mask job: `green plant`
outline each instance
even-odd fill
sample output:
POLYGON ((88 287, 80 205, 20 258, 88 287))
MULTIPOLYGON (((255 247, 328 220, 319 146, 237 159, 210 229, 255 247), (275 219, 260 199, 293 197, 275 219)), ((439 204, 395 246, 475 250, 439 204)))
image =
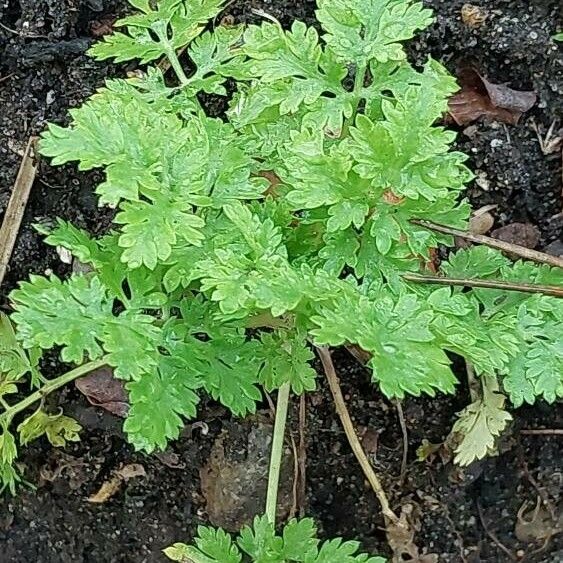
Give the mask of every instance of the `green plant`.
POLYGON ((202 563, 240 563, 244 561, 280 563, 302 562, 307 563, 384 563, 385 559, 357 553, 359 546, 358 542, 335 539, 327 541, 320 545, 315 536, 316 530, 313 521, 309 518, 289 521, 283 528, 281 535, 276 535, 273 524, 264 516, 255 519, 252 527, 244 527, 236 541, 222 530, 201 526, 198 530, 198 536, 195 541, 195 547, 177 543, 163 551, 172 561, 202 563))
POLYGON ((258 563, 290 563, 294 562, 317 563, 385 563, 385 559, 357 553, 360 544, 355 541, 343 541, 338 538, 327 541, 320 545, 316 535, 316 528, 312 519, 308 518, 290 520, 283 528, 281 536, 277 535, 275 529, 278 487, 290 390, 290 384, 286 383, 279 389, 273 435, 265 512, 264 516, 255 516, 252 526, 244 526, 235 542, 224 530, 203 526, 198 527, 198 536, 194 541, 195 545, 176 543, 163 551, 171 560, 188 563, 239 563, 250 561, 258 563))
MULTIPOLYGON (((0 471, 4 485, 13 489, 16 481, 14 419, 49 392, 100 365, 110 365, 129 393, 130 411, 123 428, 136 448, 150 452, 177 437, 185 417, 195 417, 199 394, 204 390, 240 417, 255 410, 263 386, 268 392, 287 384, 298 394, 316 386, 309 345, 357 345, 369 353, 373 380, 387 397, 455 392, 456 381, 448 352, 465 357, 484 380, 498 379, 503 392, 489 384, 479 404, 464 412, 457 460, 466 463, 489 452, 509 417, 502 407, 506 394, 515 406, 541 398, 552 402, 563 395, 563 301, 551 297, 486 289, 439 288, 406 281, 403 274, 428 270, 438 245, 452 246, 453 239, 412 222, 425 219, 464 228, 471 208, 458 197, 471 176, 462 153, 450 150, 456 134, 437 124, 457 86, 443 67, 431 58, 419 71, 408 63, 401 43, 432 22, 430 10, 411 0, 319 0, 317 15, 323 34, 296 21, 289 31, 269 19, 260 25, 204 28, 223 6, 223 0, 142 0, 129 0, 139 12, 115 24, 123 29, 91 48, 94 58, 151 62, 165 56, 176 74, 176 81, 166 81, 160 66, 150 66, 138 78, 111 80, 72 115, 70 127, 50 125, 41 140, 40 151, 57 165, 77 160, 80 170, 103 168, 106 180, 96 188, 100 203, 117 209, 113 231, 97 239, 63 221, 46 235, 46 243, 66 248, 92 271, 61 279, 34 275, 11 293, 11 324, 4 320, 1 356, 0 471), (60 346, 62 361, 82 367, 49 381, 37 373, 40 352, 60 346), (209 117, 201 104, 201 94, 225 96, 229 106, 224 118, 209 117), (28 378, 33 393, 10 406, 7 394, 25 393, 28 378)), ((562 285, 563 271, 524 262, 513 263, 490 249, 478 247, 452 254, 442 268, 445 273, 562 285)), ((51 436, 75 439, 76 427, 59 416, 51 436)), ((52 426, 51 417, 35 418, 52 426)))

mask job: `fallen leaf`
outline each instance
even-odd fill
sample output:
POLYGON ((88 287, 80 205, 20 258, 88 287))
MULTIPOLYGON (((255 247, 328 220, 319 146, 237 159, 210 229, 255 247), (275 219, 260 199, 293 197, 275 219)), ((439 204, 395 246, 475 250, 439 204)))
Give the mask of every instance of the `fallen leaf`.
POLYGON ((427 460, 430 464, 434 460, 435 454, 439 451, 442 446, 442 443, 435 444, 426 439, 422 439, 421 445, 417 448, 416 453, 418 461, 422 462, 427 460))
POLYGON ((517 124, 522 114, 527 111, 536 103, 537 97, 535 92, 514 90, 503 84, 493 84, 483 77, 473 67, 463 67, 457 74, 462 89, 449 100, 449 113, 458 125, 466 125, 482 117, 486 117, 513 125, 517 124))
POLYGON ((366 454, 375 456, 377 453, 379 441, 379 432, 371 427, 366 427, 364 431, 361 436, 361 442, 364 450, 366 454))
POLYGON ((520 223, 516 222, 494 230, 491 234, 492 237, 512 244, 516 244, 531 249, 535 248, 539 243, 541 235, 539 229, 534 225, 527 223, 520 223))
POLYGON ((407 198, 400 196, 396 195, 392 190, 389 189, 384 192, 382 197, 385 202, 386 203, 390 205, 398 205, 402 204, 405 200, 407 198))
POLYGON ((278 197, 278 187, 281 182, 281 180, 273 170, 261 170, 256 175, 265 179, 269 182, 269 185, 265 192, 265 193, 274 197, 278 197))
POLYGON ((164 452, 155 452, 154 455, 161 463, 167 467, 174 469, 182 469, 186 467, 186 464, 182 462, 177 454, 173 452, 166 451, 164 452))
POLYGON ((471 4, 464 4, 461 9, 461 17, 464 24, 471 28, 478 28, 485 22, 488 17, 488 12, 482 8, 478 6, 471 4))
POLYGON ((113 472, 113 473, 109 480, 105 481, 97 492, 89 497, 88 497, 87 501, 91 503, 100 504, 104 503, 111 499, 120 489, 123 483, 132 478, 146 476, 146 472, 144 468, 141 464, 128 464, 113 472))
POLYGON ((392 563, 397 563, 407 561, 414 563, 438 563, 438 557, 436 554, 420 553, 419 549, 414 542, 415 531, 420 529, 420 522, 413 505, 407 504, 402 506, 400 516, 397 522, 388 524, 386 528, 386 534, 388 543, 393 553, 392 563))
POLYGON ((545 542, 554 536, 563 532, 563 516, 560 514, 558 521, 553 520, 548 510, 542 505, 541 498, 538 498, 536 507, 528 512, 526 512, 529 504, 527 501, 522 505, 517 514, 517 521, 515 527, 515 535, 521 541, 527 543, 545 542))
POLYGON ((113 372, 111 368, 104 367, 93 371, 83 377, 76 380, 75 385, 78 390, 85 395, 87 399, 92 405, 100 407, 120 417, 126 417, 129 409, 128 398, 123 382, 113 377, 113 372))
POLYGON ((142 477, 146 476, 146 472, 143 466, 137 463, 128 464, 119 469, 115 473, 116 475, 125 481, 137 477, 142 477))
POLYGON ((90 23, 90 30, 93 37, 98 38, 111 34, 113 31, 113 26, 117 18, 113 16, 108 16, 97 20, 95 20, 90 23))
POLYGON ((88 465, 83 458, 75 458, 58 449, 54 449, 52 454, 45 464, 40 468, 39 472, 41 480, 47 482, 53 482, 62 477, 64 472, 71 489, 75 490, 87 482, 88 478, 87 471, 88 465))

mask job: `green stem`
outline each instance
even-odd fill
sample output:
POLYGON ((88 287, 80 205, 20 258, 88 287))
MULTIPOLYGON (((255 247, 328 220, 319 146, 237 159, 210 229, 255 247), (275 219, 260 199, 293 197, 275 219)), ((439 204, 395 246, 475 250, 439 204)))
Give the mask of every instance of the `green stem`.
POLYGON ((352 114, 346 121, 343 127, 341 138, 347 137, 350 126, 354 124, 361 98, 361 92, 363 88, 367 71, 367 65, 364 64, 356 69, 356 72, 353 91, 354 97, 352 114))
POLYGON ((282 458, 284 437, 288 408, 290 389, 290 384, 288 381, 279 389, 278 394, 271 453, 265 513, 270 522, 275 525, 278 489, 282 458))
POLYGON ((40 389, 14 405, 6 409, 0 416, 0 423, 5 421, 9 424, 15 415, 27 408, 36 402, 39 401, 52 392, 72 381, 90 372, 107 364, 106 358, 100 360, 89 362, 78 367, 54 379, 50 380, 40 389))
POLYGON ((164 45, 166 49, 166 55, 171 65, 181 84, 184 86, 188 84, 189 80, 184 71, 174 48, 166 41, 164 45))

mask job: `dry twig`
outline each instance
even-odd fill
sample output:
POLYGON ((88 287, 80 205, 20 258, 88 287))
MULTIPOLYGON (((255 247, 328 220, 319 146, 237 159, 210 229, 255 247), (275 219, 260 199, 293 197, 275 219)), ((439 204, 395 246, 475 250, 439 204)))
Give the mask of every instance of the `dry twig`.
POLYGON ((524 475, 529 482, 536 491, 549 512, 551 519, 555 524, 558 520, 557 511, 550 499, 544 488, 542 488, 530 472, 524 453, 520 446, 518 449, 518 455, 521 467, 524 475))
POLYGON ((299 473, 298 506, 299 517, 303 518, 305 512, 306 492, 306 435, 305 431, 306 417, 306 400, 304 392, 300 397, 299 410, 299 436, 298 451, 299 473))
POLYGON ((476 502, 476 503, 480 520, 484 530, 488 537, 513 561, 517 561, 518 559, 498 538, 495 533, 490 530, 484 518, 483 510, 479 501, 476 502))
POLYGON ((295 518, 298 512, 299 498, 298 500, 299 483, 300 479, 299 468, 298 453, 296 444, 293 436, 291 433, 290 437, 293 456, 293 471, 292 494, 292 503, 289 514, 289 519, 295 518))
POLYGON ((457 278, 451 278, 431 275, 413 274, 406 274, 401 277, 407 281, 418 283, 425 283, 439 285, 485 288, 528 293, 539 294, 561 298, 563 298, 563 288, 555 286, 546 286, 533 284, 516 283, 476 278, 463 279, 457 278))
POLYGON ((404 483, 406 474, 407 467, 408 445, 408 433, 405 420, 401 402, 400 400, 396 400, 395 404, 397 411, 402 434, 403 446, 402 458, 400 475, 399 480, 399 484, 401 487, 404 483))
POLYGON ((436 232, 459 237, 474 243, 485 245, 541 264, 545 264, 556 267, 563 268, 563 258, 551 255, 514 244, 483 235, 477 235, 461 230, 434 223, 429 221, 414 219, 412 223, 436 232))
POLYGON ((522 429, 519 434, 528 435, 563 435, 563 429, 522 429))
POLYGON ((2 225, 0 229, 0 286, 4 279, 21 223, 25 209, 37 170, 37 163, 34 159, 34 152, 35 138, 31 137, 27 144, 8 205, 6 209, 2 225))
POLYGON ((329 350, 324 347, 318 347, 317 349, 326 375, 335 404, 337 413, 340 419, 351 448, 380 503, 385 521, 389 523, 397 524, 400 520, 390 507, 386 494, 382 486, 379 478, 374 471, 359 441, 345 403, 329 350))

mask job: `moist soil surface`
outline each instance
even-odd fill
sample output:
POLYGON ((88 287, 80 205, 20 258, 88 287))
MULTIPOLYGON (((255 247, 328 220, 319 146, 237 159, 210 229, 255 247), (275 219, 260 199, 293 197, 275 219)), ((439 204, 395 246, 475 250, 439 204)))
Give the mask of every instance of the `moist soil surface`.
MULTIPOLYGON (((249 514, 220 514, 222 507, 200 480, 217 470, 212 463, 235 464, 252 462, 261 426, 271 424, 267 405, 257 418, 243 423, 232 419, 214 403, 202 404, 200 421, 188 427, 165 455, 147 456, 135 453, 122 437, 120 419, 90 404, 73 387, 62 392, 55 400, 83 424, 82 442, 60 451, 41 441, 24 450, 20 462, 31 485, 13 498, 5 494, 0 498, 0 562, 92 563, 165 561, 161 550, 172 542, 191 539, 198 524, 209 523, 209 514, 231 526, 249 514), (86 500, 120 468, 140 463, 144 474, 126 480, 112 498, 99 505, 86 500)), ((444 440, 458 413, 470 400, 464 383, 456 397, 406 399, 402 405, 408 433, 407 469, 401 479, 402 435, 395 405, 385 400, 370 383, 367 371, 343 351, 333 355, 347 403, 368 455, 381 476, 394 508, 409 504, 418 527, 418 545, 446 562, 562 561, 560 498, 562 480, 560 435, 528 435, 521 429, 562 427, 557 408, 542 403, 515 411, 512 429, 502 444, 500 454, 461 471, 440 454, 418 462, 416 451, 424 439, 436 444, 444 440)), ((408 46, 412 60, 421 64, 429 53, 455 73, 461 64, 473 64, 489 81, 537 93, 538 103, 514 126, 488 121, 459 129, 458 147, 470 155, 470 165, 478 177, 466 193, 476 208, 495 203, 495 228, 518 221, 533 224, 540 230, 539 249, 562 240, 561 149, 543 152, 540 143, 555 120, 553 136, 563 133, 563 49, 549 39, 563 24, 559 0, 481 0, 478 4, 485 21, 473 27, 461 19, 462 0, 428 0, 437 13, 437 22, 408 46)), ((127 8, 118 0, 0 0, 0 212, 4 212, 27 139, 40 132, 48 121, 67 122, 67 109, 78 106, 109 76, 122 76, 130 67, 92 62, 83 52, 127 8)), ((324 378, 319 378, 319 390, 307 396, 304 430, 306 437, 306 494, 297 507, 316 519, 321 537, 343 536, 360 540, 367 551, 388 554, 377 503, 355 461, 339 423, 324 378)), ((66 269, 54 251, 44 245, 32 225, 63 217, 95 234, 105 231, 112 213, 97 208, 93 187, 102 180, 99 172, 82 173, 72 166, 55 168, 41 162, 6 279, 0 291, 0 305, 8 311, 7 293, 20 279, 49 270, 65 275, 66 269)), ((225 11, 237 21, 257 21, 254 9, 263 9, 286 25, 296 18, 312 23, 315 2, 290 0, 234 0, 225 11)), ((291 434, 298 443, 299 412, 294 404, 290 418, 291 434)), ((460 364, 458 372, 463 382, 465 370, 460 364)))

